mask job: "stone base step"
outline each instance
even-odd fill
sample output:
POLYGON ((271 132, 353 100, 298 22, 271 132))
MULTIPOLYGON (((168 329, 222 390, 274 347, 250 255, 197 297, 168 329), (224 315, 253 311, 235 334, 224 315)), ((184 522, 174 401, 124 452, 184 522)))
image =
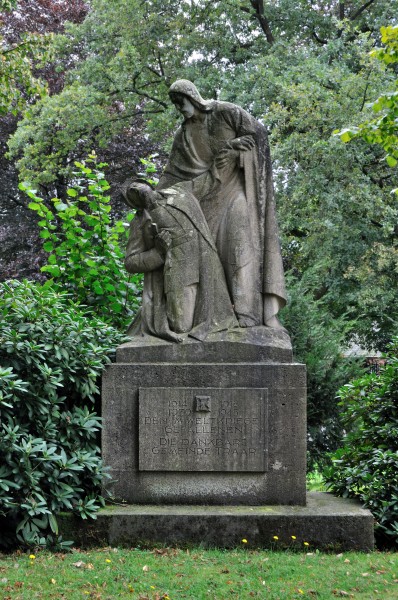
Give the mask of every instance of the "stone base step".
POLYGON ((181 547, 192 546, 232 548, 236 547, 286 549, 286 547, 312 550, 317 548, 330 551, 353 550, 370 551, 374 546, 374 520, 370 512, 353 500, 338 498, 324 492, 309 492, 306 506, 204 506, 140 505, 108 506, 100 511, 96 520, 87 522, 65 513, 59 517, 60 533, 64 539, 73 539, 76 546, 84 547, 95 546, 123 546, 132 547, 177 546, 181 547))

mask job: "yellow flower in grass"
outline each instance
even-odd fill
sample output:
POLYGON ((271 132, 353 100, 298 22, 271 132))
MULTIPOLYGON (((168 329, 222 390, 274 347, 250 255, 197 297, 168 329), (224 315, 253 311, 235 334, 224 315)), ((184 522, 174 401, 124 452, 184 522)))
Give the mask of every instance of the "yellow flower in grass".
POLYGON ((292 535, 291 538, 292 540, 296 540, 297 539, 295 535, 292 535))
POLYGON ((273 539, 276 541, 280 540, 279 539, 279 537, 275 535, 274 534, 273 539))
POLYGON ((111 563, 112 561, 110 559, 106 559, 105 562, 107 563, 111 563))
POLYGON ((308 547, 310 544, 308 542, 304 541, 303 544, 304 542, 304 546, 308 547))
POLYGON ((29 559, 33 560, 37 557, 33 554, 30 554, 29 557, 29 559))
POLYGON ((244 538, 241 540, 243 544, 247 544, 248 542, 248 540, 244 538))

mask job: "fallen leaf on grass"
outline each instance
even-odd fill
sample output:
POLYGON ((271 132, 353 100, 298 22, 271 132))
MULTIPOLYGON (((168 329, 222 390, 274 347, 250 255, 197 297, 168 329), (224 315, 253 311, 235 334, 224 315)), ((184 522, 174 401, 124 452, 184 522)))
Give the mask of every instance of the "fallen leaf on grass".
POLYGON ((219 572, 223 574, 228 574, 230 571, 228 569, 224 569, 219 572))
POLYGON ((387 572, 384 570, 380 570, 376 571, 376 574, 381 575, 379 574, 384 574, 387 572))
POLYGON ((166 556, 170 556, 174 557, 178 555, 179 551, 175 548, 156 548, 153 550, 153 554, 157 555, 166 556))
POLYGON ((77 568, 80 568, 84 566, 85 564, 85 562, 81 561, 77 561, 76 563, 72 563, 72 567, 73 566, 77 568))
POLYGON ((149 567, 146 565, 144 565, 143 569, 142 567, 143 572, 147 572, 149 571, 149 567))
POLYGON ((344 562, 345 563, 350 563, 350 560, 349 559, 345 559, 344 562))
POLYGON ((368 577, 369 575, 370 574, 366 572, 361 574, 363 577, 368 577))

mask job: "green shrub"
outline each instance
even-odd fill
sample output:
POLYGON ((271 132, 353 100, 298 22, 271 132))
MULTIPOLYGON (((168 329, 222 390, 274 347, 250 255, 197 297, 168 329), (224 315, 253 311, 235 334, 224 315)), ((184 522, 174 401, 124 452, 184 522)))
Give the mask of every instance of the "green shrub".
POLYGON ((371 510, 376 520, 376 531, 380 541, 388 541, 398 543, 398 336, 393 341, 386 356, 387 362, 378 374, 367 375, 345 386, 340 390, 341 402, 343 409, 342 419, 347 431, 344 447, 336 452, 333 457, 333 466, 326 471, 325 477, 331 491, 340 496, 357 498, 371 510))
POLYGON ((104 473, 98 445, 99 418, 92 408, 99 391, 100 375, 122 337, 118 331, 68 299, 67 294, 57 292, 48 283, 43 286, 29 282, 12 281, 0 284, 0 527, 2 534, 0 541, 3 545, 7 542, 5 534, 7 524, 10 544, 17 539, 27 545, 44 544, 51 540, 51 533, 57 535, 56 513, 65 510, 72 510, 83 518, 93 517, 101 504, 100 487, 104 473))
POLYGON ((305 364, 307 369, 308 457, 308 472, 321 469, 330 462, 327 454, 341 446, 342 427, 339 417, 339 409, 336 395, 340 387, 354 377, 358 377, 363 371, 357 360, 344 357, 342 349, 344 347, 347 334, 353 325, 343 316, 337 319, 332 316, 321 300, 315 300, 310 290, 311 282, 307 284, 305 277, 298 281, 289 275, 287 278, 289 299, 287 307, 283 311, 282 320, 290 335, 296 360, 305 364))
POLYGON ((139 307, 142 275, 129 275, 124 266, 124 245, 127 240, 127 226, 121 221, 112 222, 111 214, 110 196, 106 194, 110 187, 101 170, 107 164, 96 162, 96 156, 93 152, 84 163, 75 162, 76 168, 74 184, 68 188, 64 199, 53 198, 51 209, 45 203, 27 183, 19 185, 33 201, 28 206, 39 215, 40 236, 44 239, 43 248, 49 254, 47 263, 41 270, 49 274, 55 284, 70 292, 74 300, 93 308, 102 319, 124 329, 139 307))

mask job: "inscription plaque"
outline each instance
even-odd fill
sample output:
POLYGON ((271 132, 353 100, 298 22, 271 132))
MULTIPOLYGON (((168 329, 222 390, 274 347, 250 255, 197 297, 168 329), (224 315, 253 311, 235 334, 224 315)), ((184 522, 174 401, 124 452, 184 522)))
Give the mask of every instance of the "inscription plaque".
POLYGON ((236 471, 263 472, 267 471, 268 430, 268 400, 267 389, 257 388, 139 388, 139 469, 143 471, 236 471))

